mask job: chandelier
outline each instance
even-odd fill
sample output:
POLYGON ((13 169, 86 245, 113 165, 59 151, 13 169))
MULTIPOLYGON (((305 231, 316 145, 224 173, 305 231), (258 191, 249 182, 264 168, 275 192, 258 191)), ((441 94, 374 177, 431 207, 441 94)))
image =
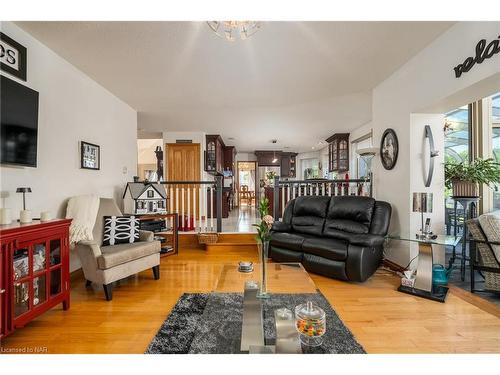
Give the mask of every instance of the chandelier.
POLYGON ((258 31, 260 28, 260 22, 252 21, 208 21, 207 23, 212 30, 220 37, 230 41, 235 41, 238 37, 243 40, 248 38, 258 31))

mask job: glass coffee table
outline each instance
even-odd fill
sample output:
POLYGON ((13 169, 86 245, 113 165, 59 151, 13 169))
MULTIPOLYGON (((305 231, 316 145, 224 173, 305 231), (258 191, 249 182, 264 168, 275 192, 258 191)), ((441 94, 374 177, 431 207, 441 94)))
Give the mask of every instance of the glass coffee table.
POLYGON ((398 288, 398 291, 409 294, 441 302, 444 302, 447 296, 448 288, 440 285, 433 285, 432 281, 433 263, 433 245, 451 246, 454 247, 460 242, 461 236, 443 235, 436 235, 435 238, 420 238, 415 234, 404 233, 402 234, 391 234, 385 237, 392 240, 397 240, 418 243, 418 249, 419 249, 417 270, 414 287, 410 287, 402 285, 398 288))
MULTIPOLYGON (((263 300, 257 297, 259 286, 258 280, 260 280, 261 264, 254 264, 254 272, 246 273, 239 272, 237 264, 226 264, 222 268, 214 290, 215 293, 243 293, 243 310, 240 352, 259 353, 303 353, 295 326, 295 320, 293 312, 287 309, 277 309, 274 313, 276 333, 276 345, 265 345, 264 334, 263 300)), ((317 288, 307 272, 300 263, 267 263, 267 291, 272 294, 290 294, 317 293, 317 288)))

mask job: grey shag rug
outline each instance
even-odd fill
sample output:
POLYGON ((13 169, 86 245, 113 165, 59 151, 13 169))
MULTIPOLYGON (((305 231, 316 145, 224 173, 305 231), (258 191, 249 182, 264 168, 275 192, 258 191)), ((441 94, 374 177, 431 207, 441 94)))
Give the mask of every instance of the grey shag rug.
MULTIPOLYGON (((236 293, 216 293, 202 294, 197 293, 182 295, 168 317, 159 330, 147 349, 145 354, 226 354, 239 353, 241 335, 243 295, 236 293)), ((274 311, 279 308, 286 307, 294 311, 295 306, 311 300, 325 310, 327 323, 327 327, 323 343, 320 347, 310 348, 303 346, 303 353, 350 354, 360 354, 365 353, 364 349, 355 339, 349 329, 345 326, 324 296, 320 293, 311 293, 307 294, 272 294, 271 298, 264 300, 264 330, 266 345, 274 345, 275 338, 274 311)))

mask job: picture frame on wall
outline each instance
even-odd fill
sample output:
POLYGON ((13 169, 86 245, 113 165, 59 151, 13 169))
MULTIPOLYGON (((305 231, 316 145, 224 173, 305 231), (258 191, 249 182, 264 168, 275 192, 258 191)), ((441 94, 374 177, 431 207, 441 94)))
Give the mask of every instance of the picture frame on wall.
POLYGON ((380 150, 380 156, 383 167, 387 170, 392 170, 395 166, 397 161, 399 148, 398 139, 396 134, 394 130, 389 128, 384 131, 381 139, 380 150))
POLYGON ((81 168, 84 169, 96 170, 100 170, 100 146, 95 144, 89 143, 81 140, 81 168))

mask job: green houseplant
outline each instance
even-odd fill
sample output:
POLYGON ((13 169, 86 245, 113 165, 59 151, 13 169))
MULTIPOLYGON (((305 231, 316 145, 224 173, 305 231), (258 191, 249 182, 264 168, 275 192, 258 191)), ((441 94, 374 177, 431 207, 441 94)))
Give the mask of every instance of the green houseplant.
POLYGON ((476 159, 469 163, 460 163, 453 161, 446 162, 444 165, 445 171, 445 184, 447 188, 451 188, 453 192, 453 196, 479 196, 479 184, 485 184, 491 187, 495 184, 500 183, 500 164, 490 158, 488 159, 476 159))

